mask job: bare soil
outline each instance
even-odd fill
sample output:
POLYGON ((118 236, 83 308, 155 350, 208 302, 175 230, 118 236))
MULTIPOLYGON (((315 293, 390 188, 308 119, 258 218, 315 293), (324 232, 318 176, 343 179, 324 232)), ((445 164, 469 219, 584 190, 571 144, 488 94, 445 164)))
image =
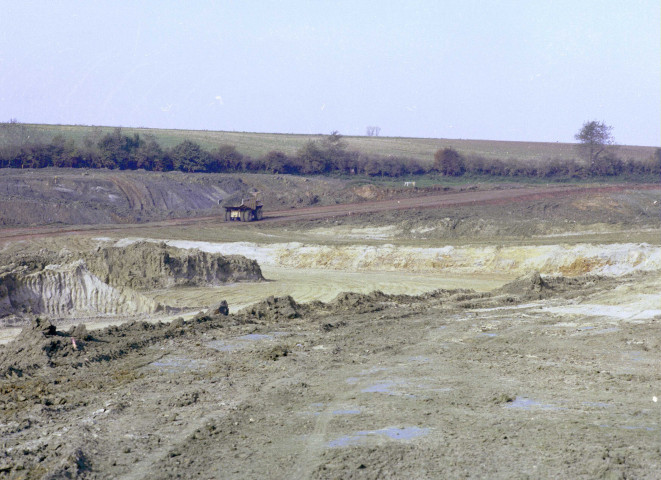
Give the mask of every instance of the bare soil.
MULTIPOLYGON (((187 307, 181 319, 147 313, 121 324, 129 315, 106 316, 103 329, 91 317, 34 318, 21 332, 2 330, 3 337, 14 339, 0 348, 0 475, 9 478, 329 478, 658 478, 661 458, 661 338, 658 333, 661 311, 659 186, 490 188, 400 193, 349 185, 342 206, 330 202, 334 181, 300 180, 301 189, 311 187, 308 208, 289 209, 298 187, 291 187, 265 221, 248 224, 222 222, 215 213, 196 218, 155 218, 144 224, 20 226, 0 230, 0 258, 6 263, 40 252, 88 253, 98 242, 111 242, 118 250, 92 270, 102 277, 116 266, 119 277, 153 300, 187 307), (153 271, 149 254, 128 254, 141 239, 240 243, 244 252, 281 248, 282 264, 263 268, 267 281, 242 285, 188 286, 144 281, 153 271), (391 288, 390 293, 365 293, 371 282, 391 288), (541 272, 521 273, 538 255, 541 272), (346 284, 364 293, 328 294, 346 284), (306 303, 293 298, 306 288, 306 303), (423 263, 434 254, 438 263, 423 263)), ((208 263, 196 261, 193 274, 208 263)))
POLYGON ((414 478, 657 478, 661 446, 658 403, 652 400, 660 392, 658 318, 641 321, 606 321, 597 317, 566 319, 549 313, 547 308, 624 284, 648 281, 644 278, 543 281, 534 275, 492 294, 442 290, 419 297, 345 294, 329 304, 299 305, 289 297, 273 298, 235 315, 201 315, 191 321, 162 324, 135 323, 88 332, 82 327, 59 333, 44 323, 32 325, 2 351, 2 405, 3 471, 11 478, 400 478, 404 475, 414 478))
MULTIPOLYGON (((338 218, 363 214, 368 216, 357 221, 364 223, 383 224, 382 216, 371 217, 376 214, 392 215, 404 211, 395 221, 400 224, 404 220, 419 218, 419 214, 432 210, 466 207, 484 223, 490 218, 479 213, 484 206, 505 206, 495 211, 504 212, 510 205, 525 204, 529 210, 524 215, 529 223, 538 221, 539 216, 535 210, 535 203, 540 204, 544 216, 547 210, 556 209, 563 198, 578 201, 587 198, 612 196, 620 194, 650 192, 641 206, 629 205, 631 211, 624 210, 615 212, 600 207, 608 201, 595 202, 591 207, 572 206, 568 211, 556 212, 554 223, 560 217, 567 223, 577 221, 564 215, 569 212, 584 211, 578 227, 601 220, 611 224, 621 221, 630 222, 632 218, 638 220, 638 224, 645 222, 656 225, 659 220, 658 209, 661 185, 654 184, 650 185, 631 184, 612 186, 552 186, 484 189, 476 187, 463 188, 458 192, 449 189, 442 194, 411 190, 397 191, 387 191, 386 196, 396 196, 392 199, 368 200, 364 196, 359 203, 345 203, 281 210, 265 209, 264 218, 260 223, 265 224, 338 218)), ((84 233, 100 234, 115 231, 129 232, 162 227, 169 228, 180 226, 222 222, 225 216, 216 209, 217 213, 210 216, 197 216, 129 225, 100 225, 96 223, 77 228, 62 226, 21 227, 0 229, 0 240, 7 239, 15 240, 56 235, 66 235, 84 233)), ((247 227, 243 222, 225 222, 222 228, 247 227)), ((519 235, 528 236, 535 233, 528 224, 519 235)), ((562 231, 566 231, 567 225, 562 225, 562 231)), ((462 232, 461 235, 465 236, 471 232, 462 232)), ((355 199, 356 189, 351 196, 355 199)), ((319 197, 315 194, 311 194, 314 199, 319 197)))

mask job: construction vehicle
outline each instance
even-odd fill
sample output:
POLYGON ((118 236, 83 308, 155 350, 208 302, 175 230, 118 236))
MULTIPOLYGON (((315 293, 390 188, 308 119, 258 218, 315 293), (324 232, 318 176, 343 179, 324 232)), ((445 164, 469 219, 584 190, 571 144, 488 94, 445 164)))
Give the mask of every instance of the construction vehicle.
POLYGON ((263 204, 256 196, 249 199, 242 199, 241 204, 237 206, 224 206, 225 210, 225 221, 241 221, 245 222, 261 220, 263 216, 262 211, 263 204))

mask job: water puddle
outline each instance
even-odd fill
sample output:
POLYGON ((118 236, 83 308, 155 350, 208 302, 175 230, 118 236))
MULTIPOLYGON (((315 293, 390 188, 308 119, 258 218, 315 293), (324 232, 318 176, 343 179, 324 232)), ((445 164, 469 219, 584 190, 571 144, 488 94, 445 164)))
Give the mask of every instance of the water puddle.
POLYGON ((517 396, 512 402, 507 404, 504 408, 529 410, 533 409, 556 410, 560 410, 561 408, 554 405, 548 404, 544 404, 535 400, 531 399, 527 397, 517 396))
POLYGON ((615 327, 611 327, 603 328, 598 329, 598 326, 592 325, 588 325, 577 328, 577 333, 574 333, 574 335, 580 335, 584 333, 594 335, 611 333, 619 331, 619 328, 615 327))
POLYGON ((149 364, 150 367, 154 367, 162 371, 170 373, 175 373, 185 371, 197 371, 206 369, 208 365, 207 362, 193 359, 185 357, 173 356, 168 355, 163 357, 159 360, 149 364))
POLYGON ((470 313, 484 313, 491 312, 512 310, 531 309, 538 308, 544 305, 543 303, 528 303, 524 304, 512 305, 485 308, 480 308, 472 309, 470 313))
POLYGON ((394 390, 393 389, 397 387, 405 385, 405 381, 387 381, 374 384, 362 389, 361 392, 366 393, 381 393, 389 395, 394 395, 410 397, 414 397, 415 395, 394 390))
POLYGON ((631 351, 623 353, 623 355, 624 359, 633 362, 641 362, 646 361, 646 359, 642 351, 631 351))
POLYGON ((387 427, 382 429, 377 430, 359 431, 351 435, 347 435, 328 442, 327 446, 331 448, 335 448, 359 445, 369 443, 370 438, 383 438, 400 441, 406 441, 428 435, 431 428, 411 427, 387 427))
POLYGON ((427 357, 421 356, 412 356, 414 357, 409 357, 408 360, 409 362, 422 363, 429 363, 430 361, 431 360, 427 357))
POLYGON ((592 333, 596 334, 600 334, 611 333, 619 331, 619 328, 615 327, 611 327, 609 328, 605 328, 600 330, 596 330, 593 332, 592 333))
POLYGON ((636 303, 611 305, 603 304, 590 304, 568 305, 556 307, 545 307, 543 310, 551 313, 563 315, 576 315, 584 317, 596 317, 606 319, 611 319, 631 321, 636 320, 648 320, 653 318, 661 313, 661 309, 653 308, 646 308, 646 304, 636 303))
MULTIPOLYGON (((428 384, 413 384, 409 381, 402 379, 395 379, 380 381, 375 383, 369 384, 361 389, 361 393, 376 393, 388 395, 415 398, 416 394, 407 392, 414 391, 418 393, 441 392, 447 392, 452 390, 452 388, 444 387, 434 387, 428 384)), ((349 377, 344 381, 351 385, 355 385, 364 380, 357 377, 349 377)), ((428 381, 428 377, 421 377, 416 380, 428 381)), ((431 380, 433 384, 435 382, 431 380)))
POLYGON ((423 384, 419 384, 415 387, 426 392, 436 392, 443 393, 452 391, 453 389, 449 387, 439 388, 435 388, 428 385, 423 384))
POLYGON ((392 388, 402 383, 398 382, 387 381, 387 382, 378 383, 360 390, 365 393, 385 393, 391 395, 396 395, 392 388))
MULTIPOLYGON (((381 372, 391 370, 386 367, 373 367, 369 369, 361 371, 358 375, 362 376, 366 376, 381 372)), ((353 385, 358 383, 361 379, 357 377, 348 377, 345 381, 349 384, 353 385)))
POLYGON ((256 341, 260 340, 273 339, 274 337, 275 336, 264 334, 248 334, 237 338, 237 340, 244 341, 256 341))

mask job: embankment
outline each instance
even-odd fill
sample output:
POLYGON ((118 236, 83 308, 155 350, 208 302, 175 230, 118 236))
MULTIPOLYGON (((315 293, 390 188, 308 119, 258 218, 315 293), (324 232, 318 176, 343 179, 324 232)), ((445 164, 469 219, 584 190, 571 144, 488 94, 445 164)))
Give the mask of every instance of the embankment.
POLYGON ((28 254, 15 259, 4 259, 0 268, 0 320, 6 325, 24 322, 24 318, 31 315, 44 315, 52 318, 150 314, 162 310, 164 306, 144 295, 141 291, 157 288, 172 288, 180 286, 207 286, 235 282, 264 280, 258 263, 236 255, 226 257, 220 254, 180 249, 150 242, 139 242, 126 247, 100 246, 92 251, 77 255, 68 251, 54 252, 42 251, 35 255, 28 254))

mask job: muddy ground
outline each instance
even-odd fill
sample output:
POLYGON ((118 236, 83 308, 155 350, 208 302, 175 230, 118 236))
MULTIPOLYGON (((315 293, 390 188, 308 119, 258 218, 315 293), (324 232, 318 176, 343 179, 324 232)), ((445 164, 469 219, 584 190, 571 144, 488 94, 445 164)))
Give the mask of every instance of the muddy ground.
MULTIPOLYGON (((161 303, 185 307, 180 318, 143 313, 122 324, 122 315, 99 318, 34 316, 20 334, 0 348, 0 477, 20 478, 657 478, 661 467, 661 303, 659 190, 583 195, 481 206, 479 213, 467 206, 247 225, 228 229, 208 221, 195 228, 159 226, 139 232, 157 245, 204 240, 212 252, 230 248, 262 265, 266 282, 209 286, 162 286, 150 291, 139 281, 140 292, 161 303), (361 292, 337 294, 344 283, 361 292), (371 286, 387 289, 389 293, 368 293, 371 286), (229 297, 228 308, 218 302, 229 297)), ((143 244, 131 229, 100 239, 94 234, 3 241, 0 254, 12 258, 23 252, 88 252, 100 243, 120 248, 143 244)), ((123 262, 121 272, 132 270, 123 262)))
POLYGON ((420 297, 345 295, 330 304, 300 306, 288 298, 271 299, 241 314, 201 316, 184 323, 156 324, 136 323, 94 331, 47 332, 47 325, 36 324, 3 351, 2 412, 3 472, 11 478, 402 478, 657 478, 661 451, 659 405, 653 399, 660 394, 658 316, 641 320, 606 320, 598 315, 568 317, 551 313, 550 308, 611 288, 651 280, 635 277, 618 280, 577 278, 546 283, 530 277, 491 294, 440 291, 420 297))

